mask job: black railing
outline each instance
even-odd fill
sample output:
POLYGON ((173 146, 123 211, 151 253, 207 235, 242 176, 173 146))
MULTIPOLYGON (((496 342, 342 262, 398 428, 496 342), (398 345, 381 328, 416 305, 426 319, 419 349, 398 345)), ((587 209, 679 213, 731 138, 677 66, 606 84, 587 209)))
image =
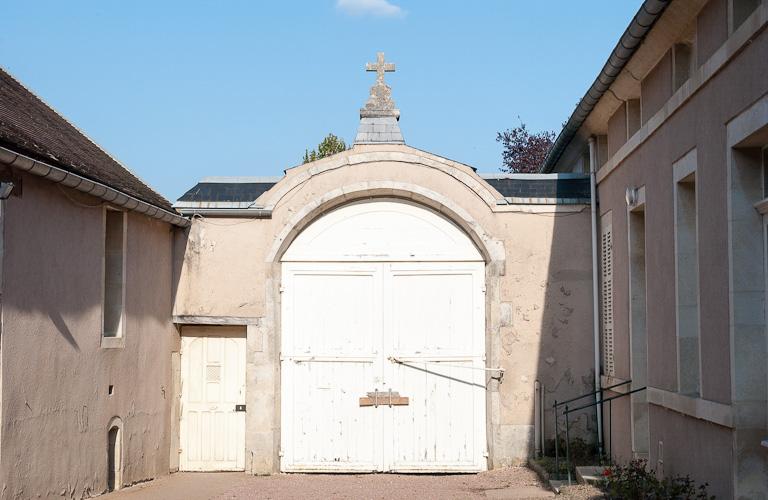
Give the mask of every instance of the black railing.
MULTIPOLYGON (((566 463, 567 476, 569 484, 572 482, 571 471, 569 427, 570 427, 569 415, 574 412, 597 406, 597 410, 602 416, 605 403, 608 403, 608 417, 610 442, 607 459, 610 462, 612 454, 612 401, 645 390, 646 387, 638 388, 607 398, 603 397, 604 392, 622 386, 629 385, 633 381, 629 380, 620 383, 605 387, 601 386, 599 390, 589 392, 562 402, 555 401, 553 406, 555 425, 555 469, 557 474, 560 475, 559 454, 559 429, 558 408, 564 406, 565 425, 566 463), (598 395, 601 396, 594 401, 574 408, 569 408, 569 404, 579 400, 598 395)), ((598 451, 598 457, 603 458, 603 439, 598 433, 597 437, 598 451)))

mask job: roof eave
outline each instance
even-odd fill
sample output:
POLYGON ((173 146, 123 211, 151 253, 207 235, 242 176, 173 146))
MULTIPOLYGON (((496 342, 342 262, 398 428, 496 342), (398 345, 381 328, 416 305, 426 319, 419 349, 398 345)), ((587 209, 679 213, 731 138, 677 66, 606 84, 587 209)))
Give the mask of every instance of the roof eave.
POLYGON ((655 23, 661 16, 671 0, 645 0, 615 47, 601 71, 576 108, 557 137, 544 162, 542 172, 546 173, 552 170, 586 119, 634 54, 652 28, 655 23))
POLYGON ((169 211, 164 208, 139 199, 124 192, 97 181, 91 180, 79 175, 41 161, 36 160, 7 148, 0 146, 0 163, 65 186, 94 196, 114 205, 119 206, 180 227, 189 227, 190 221, 178 213, 169 211))

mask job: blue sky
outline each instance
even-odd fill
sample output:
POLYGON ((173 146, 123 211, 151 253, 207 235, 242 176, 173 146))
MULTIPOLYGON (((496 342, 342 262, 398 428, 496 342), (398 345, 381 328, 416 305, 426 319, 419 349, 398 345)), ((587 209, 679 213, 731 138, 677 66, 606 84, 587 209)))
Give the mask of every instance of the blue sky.
POLYGON ((375 76, 362 70, 382 50, 398 69, 386 77, 401 113, 401 127, 407 144, 492 172, 500 169, 501 147, 495 140, 496 132, 519 124, 518 115, 532 130, 559 129, 599 71, 642 1, 638 0, 598 0, 586 5, 573 1, 449 0, 161 1, 51 1, 3 2, 0 15, 4 21, 0 36, 0 64, 166 197, 173 201, 202 177, 213 175, 276 175, 300 162, 304 151, 332 132, 352 143, 362 107, 375 76))

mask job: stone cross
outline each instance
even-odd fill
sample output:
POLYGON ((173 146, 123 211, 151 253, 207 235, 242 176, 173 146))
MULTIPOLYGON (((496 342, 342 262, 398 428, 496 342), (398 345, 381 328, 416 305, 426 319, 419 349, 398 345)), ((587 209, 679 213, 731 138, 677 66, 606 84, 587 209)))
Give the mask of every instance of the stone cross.
POLYGON ((395 72, 395 63, 385 63, 385 58, 383 52, 377 52, 377 63, 366 63, 366 71, 373 72, 375 71, 377 74, 377 84, 384 84, 384 80, 385 72, 395 72))

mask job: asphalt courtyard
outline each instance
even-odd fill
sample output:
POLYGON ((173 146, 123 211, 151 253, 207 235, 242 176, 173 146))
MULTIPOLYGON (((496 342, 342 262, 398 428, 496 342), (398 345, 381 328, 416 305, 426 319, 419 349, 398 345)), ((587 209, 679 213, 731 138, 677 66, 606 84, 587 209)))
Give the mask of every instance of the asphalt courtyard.
POLYGON ((524 467, 511 467, 475 474, 427 475, 385 474, 280 474, 269 476, 253 476, 240 473, 178 473, 129 487, 102 497, 112 500, 161 500, 295 499, 405 499, 528 499, 551 498, 555 495, 545 488, 533 471, 524 467))

